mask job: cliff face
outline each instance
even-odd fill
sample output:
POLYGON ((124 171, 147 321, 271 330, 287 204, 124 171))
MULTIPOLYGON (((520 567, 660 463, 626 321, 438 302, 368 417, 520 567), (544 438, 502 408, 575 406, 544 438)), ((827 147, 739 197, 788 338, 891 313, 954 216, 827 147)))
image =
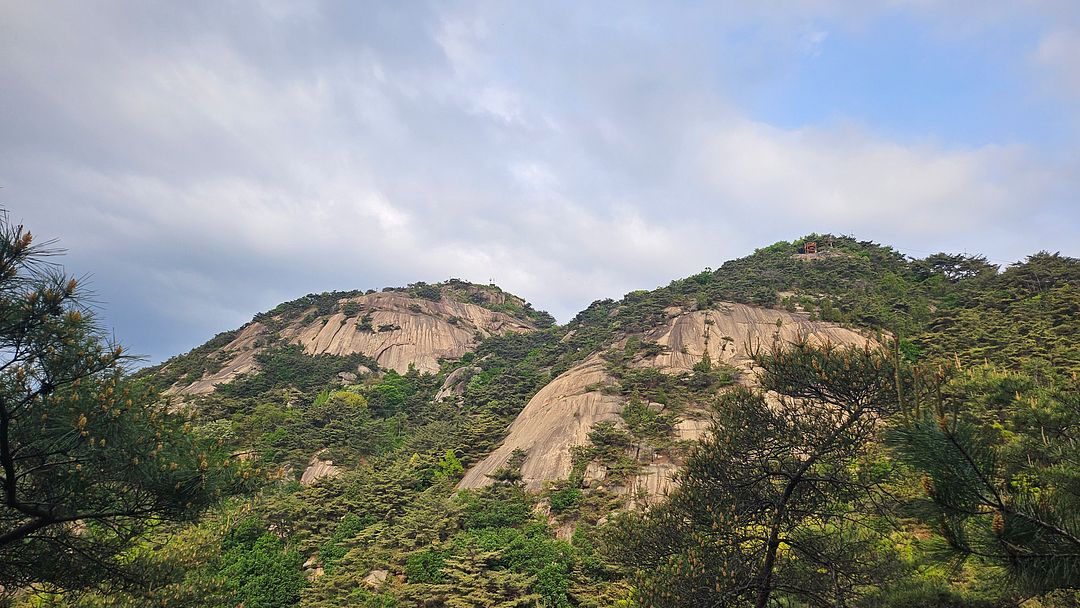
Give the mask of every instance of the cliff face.
POLYGON ((839 345, 864 345, 868 339, 858 332, 828 322, 810 321, 807 314, 777 309, 770 309, 735 303, 722 303, 711 309, 689 312, 674 308, 668 308, 668 322, 646 334, 645 338, 667 348, 664 352, 645 364, 669 372, 690 371, 707 350, 713 361, 720 361, 744 371, 750 371, 750 349, 758 347, 769 348, 775 339, 785 342, 790 342, 801 336, 817 343, 828 342, 839 345))
MULTIPOLYGON (((798 337, 841 345, 864 345, 868 338, 854 331, 828 322, 811 321, 808 314, 722 301, 704 310, 674 306, 665 309, 653 327, 602 346, 539 390, 512 422, 503 444, 467 470, 459 486, 472 489, 490 484, 489 474, 504 466, 515 449, 527 452, 521 472, 528 489, 539 490, 545 481, 565 480, 573 467, 572 447, 590 445, 589 434, 599 422, 609 422, 625 429, 622 413, 628 399, 613 388, 619 384, 603 354, 606 348, 622 349, 630 338, 651 346, 645 354, 625 363, 628 367, 653 369, 675 376, 690 372, 707 352, 711 360, 736 369, 738 382, 755 383, 750 350, 770 347, 774 340, 791 341, 798 337)), ((258 354, 274 345, 296 344, 311 356, 362 354, 374 360, 379 367, 405 373, 411 364, 421 372, 438 373, 441 359, 457 359, 476 348, 478 342, 488 336, 531 331, 539 328, 525 302, 496 288, 451 281, 422 289, 312 296, 283 305, 241 328, 226 345, 199 355, 220 363, 195 380, 177 381, 167 392, 193 396, 212 392, 215 387, 258 369, 258 354)), ((603 466, 592 463, 585 472, 585 482, 629 493, 659 496, 672 488, 672 476, 681 464, 678 450, 657 447, 641 440, 630 447, 629 456, 637 460, 640 472, 632 478, 609 479, 603 466)), ((676 442, 698 440, 709 430, 708 414, 700 404, 679 411, 680 417, 670 438, 676 442)), ((435 400, 462 394, 479 367, 472 365, 456 369, 445 378, 435 400)), ((652 402, 649 407, 662 411, 666 406, 652 402)))
MULTIPOLYGON (((594 355, 556 378, 533 397, 510 427, 508 435, 500 447, 468 470, 458 487, 467 488, 481 487, 491 482, 487 475, 502 467, 515 449, 525 450, 527 454, 522 473, 526 486, 537 491, 544 481, 565 479, 571 470, 571 446, 588 444, 588 435, 594 424, 606 420, 622 426, 620 413, 627 403, 623 397, 604 393, 599 387, 613 382, 600 355, 594 355)), ((801 336, 815 342, 862 347, 868 338, 852 330, 824 322, 810 321, 807 314, 722 302, 709 310, 691 311, 680 308, 668 308, 663 323, 641 337, 664 347, 660 354, 637 361, 635 366, 655 368, 667 373, 689 372, 707 351, 712 361, 725 363, 740 371, 739 382, 753 384, 754 376, 749 351, 759 345, 768 349, 774 340, 791 341, 801 336)), ((641 472, 624 490, 645 490, 649 495, 660 496, 672 487, 672 476, 680 463, 643 445, 631 449, 642 464, 641 472)), ((676 425, 676 439, 699 439, 709 428, 706 420, 687 416, 676 425)), ((603 471, 592 470, 586 473, 595 481, 603 482, 603 471)))
MULTIPOLYGON (((328 354, 341 355, 360 353, 373 358, 380 367, 403 373, 413 364, 421 372, 439 372, 439 359, 455 359, 473 349, 478 341, 488 336, 536 329, 535 323, 472 303, 459 301, 445 297, 439 300, 411 297, 405 292, 389 291, 342 298, 337 301, 332 312, 320 315, 314 306, 289 316, 279 315, 250 323, 230 342, 210 356, 225 361, 219 369, 185 385, 172 385, 168 393, 194 395, 212 392, 215 386, 228 382, 240 375, 257 370, 256 355, 277 338, 300 345, 310 355, 328 354)), ((513 297, 498 291, 496 296, 502 299, 513 297)))
POLYGON ((362 353, 375 359, 380 366, 404 373, 412 363, 422 372, 436 373, 439 369, 438 360, 458 358, 474 348, 479 338, 510 332, 523 332, 535 329, 534 325, 474 304, 451 301, 434 301, 412 298, 394 291, 361 296, 347 300, 361 308, 353 317, 340 312, 312 323, 291 325, 282 332, 283 337, 299 344, 311 355, 326 353, 339 355, 362 353), (366 318, 374 331, 359 329, 366 318))
POLYGON ((508 436, 501 446, 467 471, 458 487, 474 488, 486 485, 491 481, 487 475, 502 467, 515 449, 524 449, 529 454, 522 468, 523 477, 529 489, 538 490, 543 480, 565 479, 572 466, 570 447, 587 443, 587 437, 594 424, 606 420, 617 420, 624 405, 623 399, 589 388, 609 379, 604 362, 597 354, 557 377, 538 392, 520 413, 510 427, 508 436))

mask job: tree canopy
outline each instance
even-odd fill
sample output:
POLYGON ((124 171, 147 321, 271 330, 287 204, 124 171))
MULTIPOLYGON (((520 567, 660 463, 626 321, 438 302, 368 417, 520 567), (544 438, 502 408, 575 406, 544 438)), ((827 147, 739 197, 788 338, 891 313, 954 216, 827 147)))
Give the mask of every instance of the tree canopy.
POLYGON ((161 521, 193 518, 236 481, 236 472, 221 444, 192 436, 188 420, 143 386, 126 378, 124 349, 104 338, 89 309, 80 282, 65 275, 50 259, 58 251, 35 243, 31 233, 0 215, 0 489, 0 585, 7 589, 44 583, 66 589, 85 587, 106 579, 117 584, 137 584, 139 573, 121 554, 161 521))

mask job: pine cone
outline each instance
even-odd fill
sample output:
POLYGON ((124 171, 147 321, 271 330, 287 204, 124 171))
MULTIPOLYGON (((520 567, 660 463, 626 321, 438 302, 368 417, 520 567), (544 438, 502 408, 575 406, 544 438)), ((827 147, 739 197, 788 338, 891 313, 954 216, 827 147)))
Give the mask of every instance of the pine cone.
POLYGON ((1003 515, 1001 511, 996 511, 991 523, 991 529, 995 536, 1000 538, 1004 532, 1005 522, 1003 515))

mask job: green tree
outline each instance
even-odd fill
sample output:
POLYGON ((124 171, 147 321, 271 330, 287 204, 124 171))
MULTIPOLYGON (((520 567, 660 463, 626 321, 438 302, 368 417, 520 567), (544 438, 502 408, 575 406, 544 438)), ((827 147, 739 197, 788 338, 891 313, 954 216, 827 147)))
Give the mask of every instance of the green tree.
POLYGON ((510 608, 535 605, 541 596, 528 590, 535 578, 509 569, 494 569, 491 564, 499 559, 499 551, 484 551, 469 545, 463 554, 447 558, 441 571, 445 582, 436 583, 417 589, 420 596, 437 604, 455 608, 510 608))
POLYGON ((223 541, 222 572, 236 596, 245 608, 282 608, 296 605, 300 598, 300 593, 308 584, 301 568, 304 560, 297 551, 286 548, 281 539, 266 530, 254 516, 242 522, 223 541))
POLYGON ((0 216, 0 565, 0 586, 11 589, 44 582, 66 589, 86 587, 105 580, 115 584, 135 584, 139 577, 121 556, 139 537, 163 520, 192 518, 215 499, 235 478, 227 453, 207 440, 196 438, 185 418, 172 412, 157 396, 126 378, 123 349, 104 340, 83 300, 80 285, 47 259, 57 251, 35 245, 30 232, 0 216))
POLYGON ((611 557, 631 569, 638 581, 637 601, 645 606, 707 605, 764 607, 784 597, 811 605, 850 606, 862 593, 887 579, 889 566, 881 532, 871 516, 886 471, 877 470, 872 448, 883 419, 898 409, 891 355, 872 348, 841 349, 802 341, 755 356, 762 369, 761 386, 780 397, 771 400, 762 392, 739 388, 725 394, 716 409, 714 433, 693 452, 668 503, 640 515, 630 514, 619 519, 607 538, 611 557))
POLYGON ((442 458, 436 464, 436 470, 433 477, 437 480, 458 480, 464 473, 464 467, 452 449, 447 449, 442 458))
POLYGON ((1080 431, 1080 383, 1074 378, 1057 385, 1042 385, 1023 374, 983 365, 969 370, 943 369, 931 399, 921 404, 905 424, 899 425, 890 433, 890 442, 903 462, 914 468, 927 504, 916 503, 924 519, 939 533, 949 556, 1000 569, 1008 574, 1007 580, 996 582, 1003 592, 1020 599, 1080 587, 1080 447, 1076 439, 1080 431))

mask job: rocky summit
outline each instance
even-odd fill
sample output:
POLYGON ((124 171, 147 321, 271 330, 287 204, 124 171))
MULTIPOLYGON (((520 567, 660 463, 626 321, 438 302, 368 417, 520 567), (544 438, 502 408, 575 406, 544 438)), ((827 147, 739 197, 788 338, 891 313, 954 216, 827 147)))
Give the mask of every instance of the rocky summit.
MULTIPOLYGON (((733 588, 731 606, 755 605, 762 588, 792 606, 995 606, 1026 589, 1045 606, 1066 605, 1080 568, 1074 487, 1080 363, 1080 261, 1044 251, 1003 269, 978 256, 938 254, 913 259, 883 245, 842 236, 814 235, 774 244, 669 284, 594 302, 564 324, 500 287, 456 280, 373 290, 310 294, 276 307, 186 353, 135 373, 124 393, 153 395, 160 419, 174 420, 181 444, 199 450, 190 464, 206 489, 213 474, 223 476, 218 510, 171 524, 169 539, 148 552, 160 590, 146 592, 169 605, 213 605, 213 598, 298 598, 301 606, 633 606, 706 605, 733 588), (230 584, 232 575, 282 588, 281 593, 230 584), (962 570, 939 569, 941 555, 970 560, 962 570)), ((159 463, 157 440, 123 466, 153 464, 152 477, 184 472, 180 455, 159 463)))

